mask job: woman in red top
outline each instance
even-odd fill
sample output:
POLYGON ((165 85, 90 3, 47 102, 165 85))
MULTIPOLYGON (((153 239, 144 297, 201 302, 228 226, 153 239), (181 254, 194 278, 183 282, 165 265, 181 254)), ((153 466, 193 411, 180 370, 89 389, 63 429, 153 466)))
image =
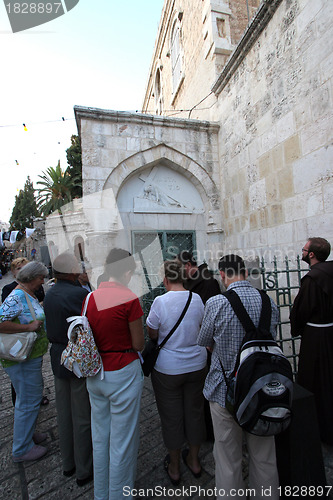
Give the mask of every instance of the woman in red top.
POLYGON ((112 249, 107 258, 105 276, 110 275, 109 281, 101 283, 98 289, 92 293, 89 300, 86 314, 93 332, 96 344, 101 355, 105 372, 103 381, 99 375, 86 379, 90 398, 92 414, 92 430, 94 473, 94 500, 118 500, 123 497, 123 487, 127 486, 132 490, 134 486, 139 440, 139 428, 138 423, 143 380, 141 365, 137 352, 143 349, 144 341, 142 321, 143 312, 137 297, 127 286, 136 267, 134 259, 129 252, 121 249, 112 249))

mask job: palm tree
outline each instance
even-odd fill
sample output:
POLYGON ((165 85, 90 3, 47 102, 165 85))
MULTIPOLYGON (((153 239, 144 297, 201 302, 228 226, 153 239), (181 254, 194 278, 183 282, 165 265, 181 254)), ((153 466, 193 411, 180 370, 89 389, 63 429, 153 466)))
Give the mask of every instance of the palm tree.
POLYGON ((55 211, 60 212, 60 208, 65 204, 69 203, 72 199, 72 193, 78 185, 78 181, 75 176, 74 178, 69 174, 68 170, 62 171, 60 165, 60 160, 56 168, 50 167, 39 176, 42 180, 36 183, 43 186, 38 192, 37 200, 39 209, 44 216, 46 216, 55 211))
POLYGON ((72 193, 79 184, 79 181, 76 176, 72 177, 69 173, 68 169, 62 172, 59 160, 56 168, 50 167, 39 176, 42 180, 36 183, 44 187, 38 190, 38 194, 37 198, 38 208, 43 215, 46 216, 53 212, 57 211, 59 215, 66 239, 70 249, 71 246, 61 207, 72 201, 72 193))

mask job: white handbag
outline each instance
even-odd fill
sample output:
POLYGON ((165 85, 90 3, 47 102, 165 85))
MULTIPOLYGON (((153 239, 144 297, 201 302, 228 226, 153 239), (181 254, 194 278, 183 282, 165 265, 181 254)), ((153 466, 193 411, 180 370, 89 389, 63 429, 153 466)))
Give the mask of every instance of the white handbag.
MULTIPOLYGON (((0 358, 12 361, 21 362, 26 361, 29 357, 33 348, 35 342, 38 336, 37 332, 21 332, 19 333, 0 333, 0 358)), ((36 319, 36 315, 28 296, 24 291, 29 308, 32 316, 35 321, 36 319)))
POLYGON ((20 333, 0 333, 0 358, 13 361, 20 362, 27 360, 33 348, 35 342, 37 338, 37 332, 22 332, 20 333))

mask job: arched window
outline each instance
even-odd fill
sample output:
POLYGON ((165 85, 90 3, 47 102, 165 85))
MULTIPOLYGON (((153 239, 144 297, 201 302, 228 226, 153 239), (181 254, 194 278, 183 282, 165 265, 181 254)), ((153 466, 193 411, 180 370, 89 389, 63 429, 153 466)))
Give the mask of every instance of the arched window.
POLYGON ((161 80, 160 69, 157 69, 156 73, 155 82, 155 112, 158 116, 162 114, 162 99, 161 84, 161 80))
POLYGON ((48 252, 51 259, 51 261, 52 263, 57 256, 58 254, 58 248, 53 241, 49 241, 48 244, 48 252))
POLYGON ((171 59, 172 70, 173 88, 173 93, 176 93, 180 84, 182 76, 182 60, 181 56, 180 33, 180 28, 178 20, 176 20, 173 25, 171 36, 171 47, 170 51, 171 59))

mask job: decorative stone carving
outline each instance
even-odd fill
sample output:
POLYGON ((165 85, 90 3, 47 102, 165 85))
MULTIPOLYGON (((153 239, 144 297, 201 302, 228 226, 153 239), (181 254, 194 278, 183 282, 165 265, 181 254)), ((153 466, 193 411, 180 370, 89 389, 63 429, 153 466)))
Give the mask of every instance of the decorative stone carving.
POLYGON ((151 171, 148 176, 144 174, 139 176, 139 179, 144 182, 143 190, 139 196, 134 198, 134 212, 158 212, 171 213, 175 212, 192 213, 192 208, 185 206, 179 199, 181 195, 180 187, 172 176, 159 177, 157 167, 154 167, 151 171))
POLYGON ((173 213, 182 214, 203 213, 204 210, 203 203, 199 194, 191 182, 179 173, 163 165, 158 165, 131 178, 122 189, 118 198, 118 206, 121 211, 132 211, 135 213, 173 213))

